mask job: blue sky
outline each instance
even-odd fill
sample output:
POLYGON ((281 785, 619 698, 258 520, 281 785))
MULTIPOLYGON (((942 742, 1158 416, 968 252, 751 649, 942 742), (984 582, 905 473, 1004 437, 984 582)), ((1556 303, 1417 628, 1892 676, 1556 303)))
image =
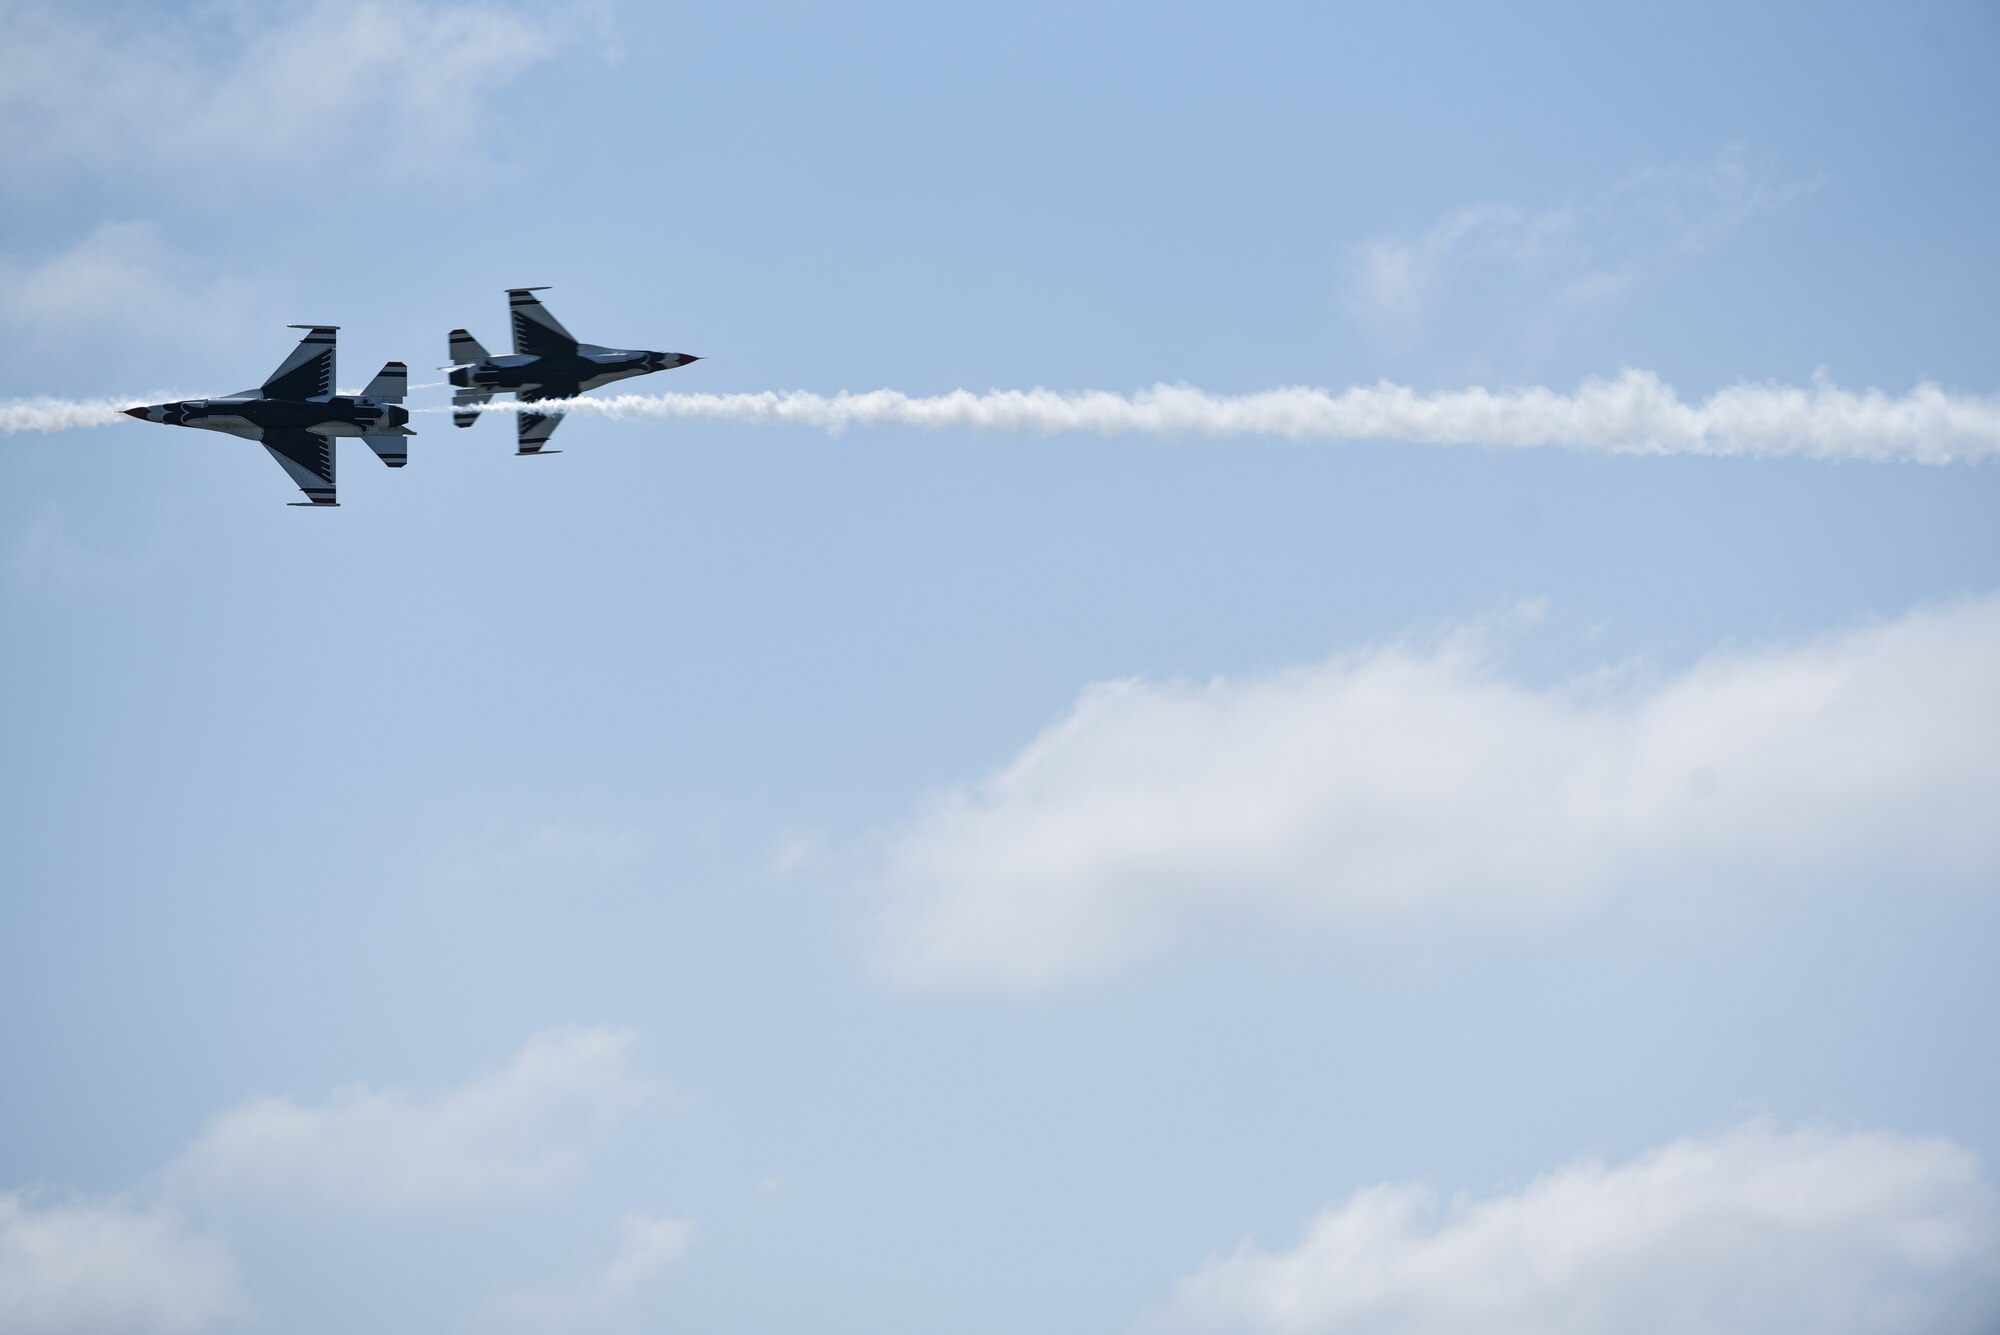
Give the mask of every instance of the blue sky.
MULTIPOLYGON (((133 423, 0 438, 0 1324, 27 1331, 1242 1330, 1983 1330, 2000 1305, 1995 1174, 2000 581, 1993 463, 1680 455, 1458 443, 782 424, 576 413, 550 459, 515 459, 505 416, 463 432, 423 415, 405 471, 344 449, 341 516, 293 512, 290 482, 248 442, 133 423)), ((0 82, 0 402, 229 392, 276 366, 298 321, 340 324, 343 385, 398 357, 423 381, 456 325, 504 347, 504 287, 533 283, 581 338, 704 355, 634 393, 1328 388, 1524 393, 1647 371, 1692 405, 1739 386, 1939 391, 1994 448, 1996 12, 1989 6, 1596 8, 1070 7, 435 4, 0 6, 12 56, 0 82)))

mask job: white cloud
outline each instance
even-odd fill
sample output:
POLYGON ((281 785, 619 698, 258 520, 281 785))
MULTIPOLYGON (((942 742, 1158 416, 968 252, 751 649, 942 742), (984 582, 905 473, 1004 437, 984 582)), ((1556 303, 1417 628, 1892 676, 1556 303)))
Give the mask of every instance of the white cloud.
POLYGON ((1033 988, 1108 970, 1227 915, 1304 922, 1412 915, 1489 919, 1556 910, 1613 886, 1692 873, 1824 872, 1875 860, 1905 869, 2000 869, 2000 618, 2000 598, 1988 597, 1801 644, 1717 655, 1650 687, 1614 673, 1537 689, 1507 679, 1478 631, 1427 648, 1393 644, 1303 668, 1202 685, 1124 681, 1089 687, 1071 711, 988 779, 943 794, 886 837, 878 870, 887 894, 877 927, 885 969, 905 983, 1033 988))
POLYGON ((587 1326, 629 1306, 659 1276, 684 1258, 695 1233, 691 1222, 640 1212, 628 1212, 619 1219, 620 1240, 612 1259, 570 1291, 529 1291, 514 1295, 502 1305, 508 1313, 526 1324, 567 1329, 587 1326))
POLYGON ((11 1335, 177 1335, 216 1329, 244 1317, 249 1308, 233 1257, 220 1243, 192 1232, 175 1215, 113 1201, 38 1202, 19 1193, 0 1192, 0 1329, 11 1335))
MULTIPOLYGON (((1621 454, 1796 457, 1946 463, 2000 455, 2000 397, 1950 394, 1927 383, 1900 397, 1842 389, 1820 376, 1808 387, 1740 384, 1688 403, 1650 371, 1626 370, 1614 379, 1587 379, 1571 394, 1543 386, 1500 391, 1481 388, 1426 393, 1386 381, 1337 391, 1300 387, 1222 396, 1187 386, 1161 385, 1129 396, 1103 391, 1000 390, 915 397, 890 389, 828 396, 800 391, 721 394, 614 395, 559 401, 562 410, 620 417, 699 419, 806 426, 832 431, 865 427, 1221 437, 1260 435, 1300 441, 1388 441, 1512 448, 1550 447, 1621 454)), ((487 411, 517 412, 519 404, 489 404, 487 411)))
POLYGON ((1557 1170, 1512 1193, 1440 1202, 1428 1188, 1392 1184, 1363 1190, 1310 1222, 1296 1247, 1270 1252, 1249 1242, 1187 1276, 1156 1324, 1166 1331, 1376 1335, 1534 1332, 1538 1335, 1630 1335, 1634 1332, 1757 1333, 1788 1330, 1827 1335, 1981 1335, 2000 1317, 1994 1258, 2000 1250, 1991 1197, 1970 1154, 1943 1140, 1812 1130, 1782 1132, 1756 1123, 1713 1136, 1681 1140, 1616 1167, 1585 1161, 1557 1170))
POLYGON ((1349 295, 1353 311, 1388 340, 1406 342, 1421 336, 1432 307, 1458 287, 1497 276, 1510 282, 1509 301, 1523 309, 1585 305, 1608 299, 1673 261, 1712 250, 1754 215, 1783 206, 1818 183, 1780 183, 1752 173, 1733 152, 1701 167, 1644 168, 1600 191, 1537 212, 1495 202, 1458 210, 1415 237, 1378 237, 1357 248, 1349 295))
POLYGON ((610 1029, 552 1030, 530 1041, 506 1067, 441 1093, 423 1096, 393 1089, 343 1088, 316 1106, 277 1096, 251 1100, 214 1118, 191 1147, 166 1172, 170 1188, 189 1195, 254 1200, 291 1206, 390 1211, 547 1193, 583 1176, 594 1141, 617 1121, 662 1092, 632 1068, 633 1034, 610 1029))
POLYGON ((382 0, 313 0, 295 5, 219 4, 192 9, 152 5, 51 6, 17 2, 0 4, 0 20, 8 34, 9 76, 0 83, 0 120, 9 126, 0 162, 14 168, 140 172, 202 191, 257 189, 240 173, 250 163, 408 170, 443 166, 442 151, 491 121, 493 96, 528 69, 564 50, 580 27, 590 28, 601 7, 579 3, 539 6, 438 2, 395 4, 382 0))

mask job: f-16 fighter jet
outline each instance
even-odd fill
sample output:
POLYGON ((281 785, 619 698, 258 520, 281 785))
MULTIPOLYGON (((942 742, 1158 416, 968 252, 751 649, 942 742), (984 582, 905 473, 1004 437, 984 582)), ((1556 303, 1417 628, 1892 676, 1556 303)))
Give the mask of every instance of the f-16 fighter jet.
MULTIPOLYGON (((700 359, 688 354, 616 349, 578 342, 532 294, 547 288, 508 289, 514 354, 494 357, 463 328, 449 334, 451 364, 446 367, 453 387, 454 425, 469 427, 481 416, 477 408, 498 393, 513 392, 521 404, 569 398, 617 380, 683 366, 700 359)), ((517 415, 517 455, 560 452, 543 450, 562 418, 561 411, 520 411, 517 415)))
POLYGON ((360 436, 392 469, 405 466, 409 414, 401 405, 408 384, 405 363, 390 361, 357 398, 334 394, 336 327, 293 325, 309 331, 278 369, 259 387, 219 398, 190 400, 124 410, 139 420, 220 431, 262 443, 309 499, 293 505, 336 506, 335 437, 360 436))

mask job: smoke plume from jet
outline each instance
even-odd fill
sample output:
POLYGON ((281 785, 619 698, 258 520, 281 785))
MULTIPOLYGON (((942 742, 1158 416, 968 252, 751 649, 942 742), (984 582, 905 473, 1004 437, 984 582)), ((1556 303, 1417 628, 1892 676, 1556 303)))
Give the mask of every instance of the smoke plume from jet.
MULTIPOLYGON (((1430 392, 1384 382, 1337 391, 1300 387, 1222 396, 1186 386, 1161 385, 1129 395, 1103 391, 1000 390, 915 397, 892 389, 825 395, 801 391, 610 396, 539 401, 531 407, 537 413, 585 412, 620 418, 698 419, 811 427, 830 432, 868 426, 1199 438, 1261 436, 1304 442, 1367 441, 1474 445, 1500 449, 1557 448, 1625 454, 1784 457, 1954 463, 2000 455, 2000 396, 1955 394, 1927 382, 1902 395, 1843 389, 1820 377, 1805 386, 1742 383, 1688 403, 1651 371, 1627 370, 1616 377, 1585 380, 1573 393, 1543 387, 1503 390, 1480 388, 1430 392)), ((40 399, 0 405, 0 433, 59 430, 115 422, 125 402, 106 400, 78 403, 40 399)), ((494 401, 478 411, 515 412, 520 405, 494 401)))
MULTIPOLYGON (((891 390, 823 395, 799 391, 608 396, 536 403, 536 412, 583 411, 615 417, 660 417, 806 426, 833 432, 864 426, 1181 437, 1265 436, 1298 441, 1387 441, 1513 448, 1551 447, 1628 454, 1842 458, 1943 464, 2000 455, 2000 396, 1958 395, 1924 383, 1903 396, 1842 389, 1821 378, 1806 387, 1745 384, 1722 390, 1698 402, 1685 402, 1653 373, 1631 369, 1613 379, 1588 379, 1572 394, 1541 387, 1497 391, 1479 388, 1428 393, 1386 382, 1346 389, 1286 388, 1240 395, 1216 395, 1192 387, 1161 385, 1129 395, 1100 391, 963 391, 922 398, 891 390)), ((486 411, 516 411, 518 405, 494 403, 486 411)))
POLYGON ((119 422, 127 409, 143 402, 139 399, 73 401, 47 398, 0 402, 0 435, 24 432, 56 432, 82 427, 109 425, 119 422))

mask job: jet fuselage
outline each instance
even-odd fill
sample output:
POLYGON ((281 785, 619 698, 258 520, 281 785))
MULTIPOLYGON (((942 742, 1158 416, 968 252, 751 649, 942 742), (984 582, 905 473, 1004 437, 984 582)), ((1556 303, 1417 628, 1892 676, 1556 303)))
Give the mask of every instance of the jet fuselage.
POLYGON ((145 421, 219 431, 255 440, 262 439, 266 430, 305 430, 324 437, 359 436, 395 431, 409 423, 409 413, 404 407, 353 395, 303 400, 232 397, 188 400, 125 410, 128 415, 145 421))
POLYGON ((473 365, 452 368, 448 379, 454 387, 483 389, 495 392, 530 390, 556 391, 550 397, 570 397, 615 381, 689 364, 697 358, 684 354, 653 351, 594 348, 587 345, 574 354, 537 356, 526 354, 494 356, 473 365))

